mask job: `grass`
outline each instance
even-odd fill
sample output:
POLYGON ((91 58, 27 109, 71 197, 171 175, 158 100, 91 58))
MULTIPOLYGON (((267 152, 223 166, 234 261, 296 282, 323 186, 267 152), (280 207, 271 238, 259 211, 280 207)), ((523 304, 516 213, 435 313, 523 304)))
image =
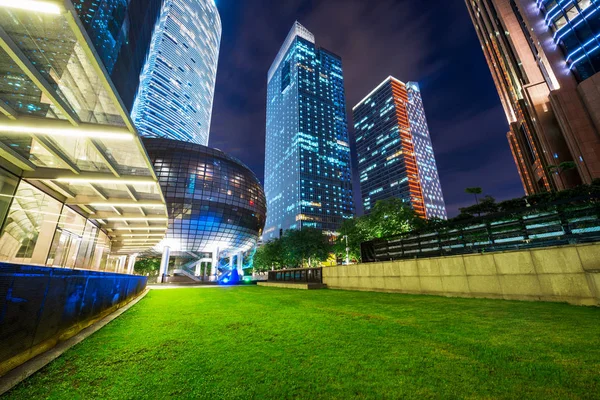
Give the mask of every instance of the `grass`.
POLYGON ((593 399, 600 398, 600 309, 548 303, 511 302, 498 300, 456 299, 427 296, 324 290, 311 292, 257 287, 155 290, 130 310, 8 393, 7 399, 107 399, 203 398, 210 399, 282 398, 370 398, 593 399))

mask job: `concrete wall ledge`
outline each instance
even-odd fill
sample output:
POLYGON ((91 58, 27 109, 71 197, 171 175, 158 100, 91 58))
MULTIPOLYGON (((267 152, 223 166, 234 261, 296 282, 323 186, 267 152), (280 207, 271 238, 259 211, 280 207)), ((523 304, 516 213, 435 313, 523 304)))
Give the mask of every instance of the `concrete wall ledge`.
POLYGON ((356 265, 327 267, 323 269, 323 281, 329 288, 334 289, 377 291, 413 294, 424 294, 454 297, 466 297, 534 301, 565 302, 576 305, 595 306, 600 305, 600 243, 585 244, 515 251, 383 262, 356 265))

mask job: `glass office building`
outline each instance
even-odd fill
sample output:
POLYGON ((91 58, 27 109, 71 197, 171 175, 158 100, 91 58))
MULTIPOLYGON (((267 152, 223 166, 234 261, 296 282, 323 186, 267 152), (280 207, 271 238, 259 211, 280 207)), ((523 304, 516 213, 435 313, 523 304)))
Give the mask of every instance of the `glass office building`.
POLYGON ((267 240, 278 237, 281 231, 306 227, 316 228, 330 234, 335 233, 345 218, 352 218, 353 212, 350 155, 342 63, 340 57, 324 49, 315 47, 315 37, 305 28, 296 21, 268 73, 265 178, 265 189, 269 211, 263 238, 267 240))
POLYGON ((570 188, 600 177, 600 104, 597 97, 600 87, 599 67, 600 63, 600 22, 599 1, 592 0, 465 0, 502 103, 510 128, 507 136, 526 194, 530 194, 570 188), (559 168, 564 165, 575 165, 574 169, 559 168))
POLYGON ((136 254, 153 248, 165 236, 168 220, 166 204, 157 178, 127 111, 114 88, 107 72, 114 60, 98 56, 107 48, 95 48, 96 44, 88 34, 73 2, 68 0, 60 3, 39 1, 34 6, 25 2, 0 3, 0 262, 121 272, 132 272, 136 254))
POLYGON ((142 136, 186 141, 203 145, 208 145, 222 27, 220 17, 214 0, 164 0, 159 20, 155 28, 147 61, 143 69, 139 90, 133 108, 132 117, 142 136))
POLYGON ((74 0, 73 5, 94 46, 127 110, 131 112, 135 96, 138 90, 141 72, 147 58, 153 31, 159 16, 163 0, 74 0))
POLYGON ((430 137, 419 87, 417 83, 411 82, 406 84, 392 77, 389 77, 353 108, 355 127, 361 190, 364 209, 367 214, 372 210, 377 201, 393 198, 399 198, 410 204, 419 216, 428 219, 432 218, 447 219, 447 215, 432 144, 430 137))

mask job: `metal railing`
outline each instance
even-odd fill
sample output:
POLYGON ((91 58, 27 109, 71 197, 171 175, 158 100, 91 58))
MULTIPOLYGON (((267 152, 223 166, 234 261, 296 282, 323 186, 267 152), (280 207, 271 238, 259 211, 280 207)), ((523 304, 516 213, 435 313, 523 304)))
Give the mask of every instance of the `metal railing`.
POLYGON ((271 282, 306 283, 316 283, 321 284, 323 283, 322 276, 322 268, 320 267, 318 268, 285 269, 283 270, 269 271, 268 276, 268 281, 271 282))
POLYGON ((584 206, 554 209, 531 209, 520 215, 494 215, 489 218, 484 217, 463 223, 458 223, 436 231, 427 231, 413 232, 387 239, 381 239, 363 243, 361 249, 363 262, 370 262, 432 257, 524 249, 600 241, 600 208, 597 203, 584 206))

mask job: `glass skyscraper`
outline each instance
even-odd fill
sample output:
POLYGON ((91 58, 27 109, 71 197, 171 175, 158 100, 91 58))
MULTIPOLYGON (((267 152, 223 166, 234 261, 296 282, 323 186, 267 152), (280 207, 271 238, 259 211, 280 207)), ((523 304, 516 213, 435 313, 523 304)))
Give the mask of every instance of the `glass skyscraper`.
POLYGON ((165 0, 153 36, 147 61, 142 73, 139 90, 133 108, 132 117, 137 128, 142 136, 186 141, 203 145, 208 145, 222 27, 220 17, 214 0, 165 0))
POLYGON ((127 110, 131 112, 135 96, 139 86, 140 75, 148 54, 152 34, 160 13, 163 0, 74 0, 73 5, 110 77, 127 110))
POLYGON ((267 240, 278 237, 281 231, 306 227, 316 228, 332 235, 346 218, 352 218, 353 212, 350 156, 342 64, 340 57, 324 49, 316 47, 314 35, 296 21, 268 73, 265 178, 265 189, 268 205, 267 222, 263 237, 267 240))
POLYGON ((445 204, 440 183, 433 149, 418 83, 410 82, 406 84, 392 77, 388 78, 353 108, 355 125, 361 192, 364 208, 367 215, 378 201, 393 198, 399 198, 410 204, 419 216, 427 219, 432 218, 447 219, 445 204))

